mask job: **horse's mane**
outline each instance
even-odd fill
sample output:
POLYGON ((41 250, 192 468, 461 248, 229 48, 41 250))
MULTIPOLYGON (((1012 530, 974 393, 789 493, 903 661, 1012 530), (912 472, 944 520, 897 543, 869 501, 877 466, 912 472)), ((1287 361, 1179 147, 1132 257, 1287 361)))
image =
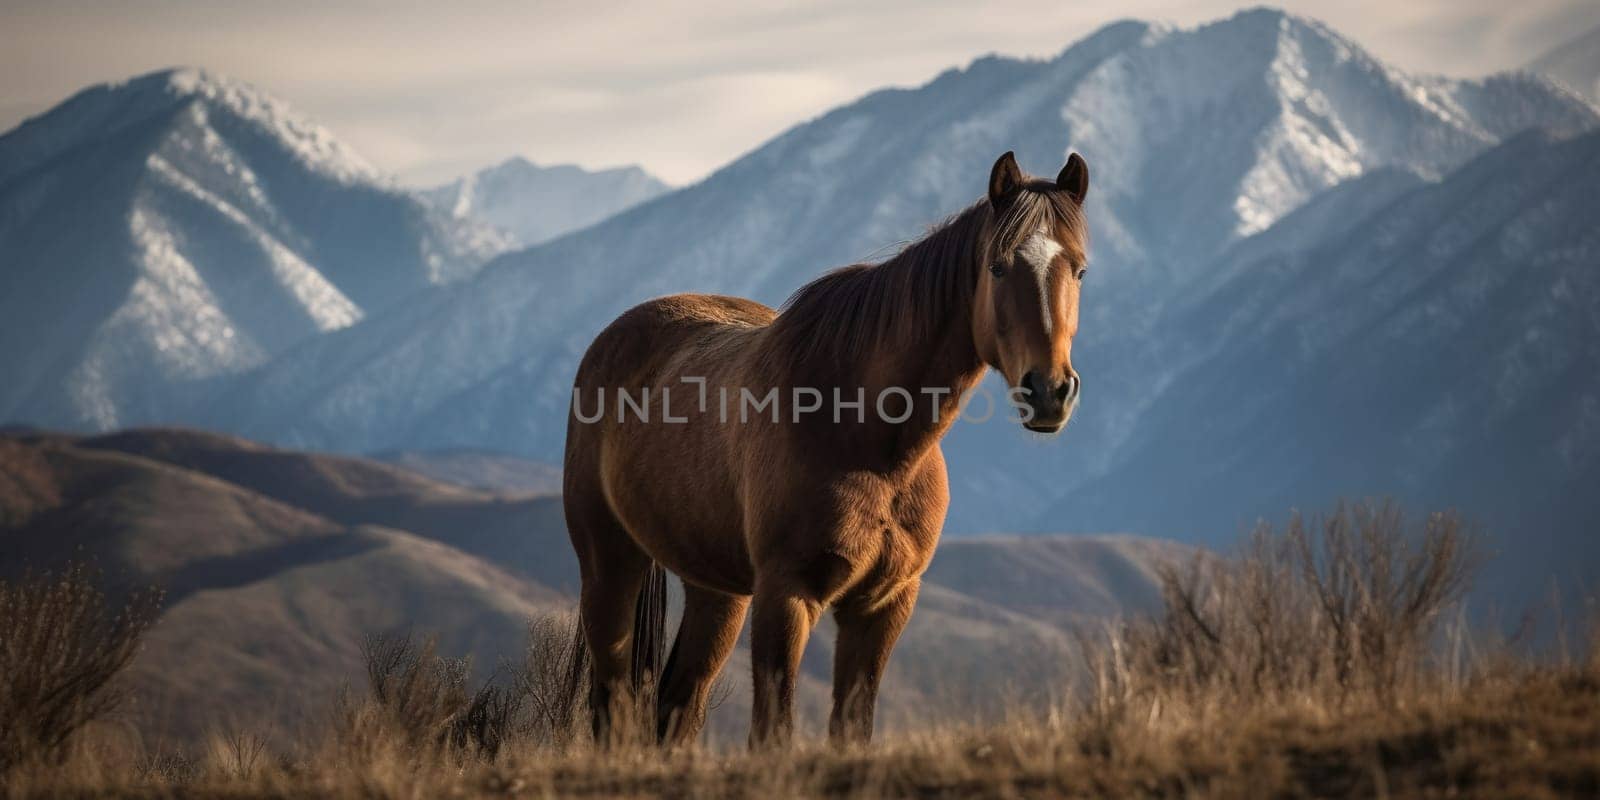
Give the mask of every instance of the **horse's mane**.
POLYGON ((853 265, 833 270, 801 287, 785 302, 771 330, 789 349, 788 354, 801 362, 826 364, 858 361, 872 346, 884 341, 933 341, 953 319, 966 319, 981 267, 990 254, 1015 251, 1040 226, 1064 224, 1076 231, 1084 230, 1081 210, 1062 192, 1049 190, 1054 184, 1038 181, 1017 194, 997 218, 987 197, 933 227, 930 233, 882 263, 853 265))

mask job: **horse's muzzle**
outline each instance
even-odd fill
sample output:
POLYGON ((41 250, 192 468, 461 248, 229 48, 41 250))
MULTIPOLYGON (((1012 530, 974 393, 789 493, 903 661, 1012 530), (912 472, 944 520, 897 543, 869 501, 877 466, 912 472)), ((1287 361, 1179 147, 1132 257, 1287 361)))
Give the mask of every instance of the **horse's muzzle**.
POLYGON ((1037 371, 1031 370, 1022 377, 1021 388, 1025 390, 1023 400, 1032 412, 1031 417, 1024 422, 1024 427, 1034 432, 1055 433, 1064 427, 1078 401, 1081 382, 1076 374, 1069 371, 1060 381, 1053 381, 1046 378, 1037 371))

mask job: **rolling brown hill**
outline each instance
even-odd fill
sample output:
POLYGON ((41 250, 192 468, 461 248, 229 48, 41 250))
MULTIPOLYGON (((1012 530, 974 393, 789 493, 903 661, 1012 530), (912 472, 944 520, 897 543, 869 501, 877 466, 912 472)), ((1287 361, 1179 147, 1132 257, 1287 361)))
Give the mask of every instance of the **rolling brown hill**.
POLYGON ((561 488, 561 470, 559 466, 510 454, 466 448, 452 448, 439 450, 411 450, 389 451, 373 454, 373 458, 452 484, 489 491, 509 493, 558 493, 561 488))
MULTIPOLYGON (((520 651, 529 619, 570 609, 577 576, 556 495, 510 495, 453 485, 380 461, 276 449, 242 439, 189 430, 150 428, 89 437, 24 431, 0 434, 0 578, 56 567, 70 559, 89 560, 113 587, 160 584, 168 600, 133 673, 139 699, 134 719, 148 736, 189 741, 226 726, 265 723, 286 734, 325 709, 341 686, 360 675, 360 643, 367 634, 403 630, 437 633, 444 654, 473 654, 480 676, 520 651)), ((883 718, 888 725, 928 719, 931 700, 947 715, 968 718, 993 712, 1022 693, 1049 691, 1071 657, 1069 626, 1077 621, 1151 606, 1157 599, 1154 564, 1188 555, 1183 545, 1131 537, 991 537, 945 542, 928 576, 917 614, 902 641, 885 689, 883 718)), ((831 623, 823 623, 808 652, 802 694, 809 724, 817 725, 825 708, 831 659, 831 623)), ((748 703, 747 660, 741 651, 727 671, 728 699, 716 713, 713 736, 741 737, 748 703)))
POLYGON ((182 429, 129 431, 78 440, 79 447, 121 452, 219 478, 232 484, 345 525, 373 524, 409 531, 485 559, 503 569, 558 590, 576 592, 577 565, 566 536, 558 495, 504 494, 447 483, 401 467, 378 461, 344 456, 281 450, 230 436, 182 429))
MULTIPOLYGON (((134 669, 141 727, 155 735, 192 738, 215 726, 267 718, 283 729, 314 709, 306 698, 328 699, 358 669, 362 634, 407 628, 437 632, 446 653, 515 653, 529 618, 566 602, 562 593, 420 533, 384 524, 402 521, 398 514, 327 516, 213 475, 133 454, 130 439, 120 439, 126 449, 100 448, 93 441, 54 436, 0 438, 0 576, 51 568, 71 559, 90 560, 113 586, 163 585, 168 593, 163 613, 134 669)), ((306 495, 329 509, 354 507, 362 494, 354 489, 346 497, 306 495)), ((153 449, 183 441, 190 433, 139 433, 153 449)), ((449 487, 416 486, 410 501, 448 497, 449 487)), ((360 469, 327 472, 359 486, 360 469)), ((240 444, 238 467, 262 452, 240 444)))

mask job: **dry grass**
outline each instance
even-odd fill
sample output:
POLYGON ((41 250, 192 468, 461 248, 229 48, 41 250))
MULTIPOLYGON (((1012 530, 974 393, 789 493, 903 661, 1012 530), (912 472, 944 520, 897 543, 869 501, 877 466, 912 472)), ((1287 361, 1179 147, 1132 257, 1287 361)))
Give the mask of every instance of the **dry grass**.
POLYGON ((760 796, 1409 796, 1562 797, 1600 794, 1600 651, 1591 646, 1548 658, 1470 643, 1454 606, 1469 576, 1471 547, 1454 517, 1433 516, 1412 533, 1392 507, 1353 507, 1314 521, 1294 520, 1283 532, 1259 531, 1235 559, 1207 558, 1168 571, 1164 612, 1080 635, 1081 676, 1065 691, 1066 702, 1016 709, 1005 725, 907 732, 865 749, 840 752, 816 741, 767 755, 699 747, 668 752, 626 743, 601 750, 586 741, 570 619, 536 623, 525 664, 505 665, 486 686, 472 688, 465 664, 437 656, 429 643, 402 636, 369 642, 366 692, 345 698, 325 731, 297 749, 276 753, 244 733, 221 735, 206 754, 156 760, 110 742, 79 741, 63 763, 13 769, 9 794, 103 794, 161 796, 760 796))

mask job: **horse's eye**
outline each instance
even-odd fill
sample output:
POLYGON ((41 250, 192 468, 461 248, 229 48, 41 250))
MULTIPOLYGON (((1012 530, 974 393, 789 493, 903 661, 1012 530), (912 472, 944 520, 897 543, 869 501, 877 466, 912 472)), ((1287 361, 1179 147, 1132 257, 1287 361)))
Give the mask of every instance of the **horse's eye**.
POLYGON ((1005 266, 997 262, 990 265, 989 270, 995 277, 1000 278, 1005 276, 1005 266))
POLYGON ((1085 277, 1087 272, 1087 268, 1080 267, 1076 273, 1076 280, 1082 281, 1085 277))

